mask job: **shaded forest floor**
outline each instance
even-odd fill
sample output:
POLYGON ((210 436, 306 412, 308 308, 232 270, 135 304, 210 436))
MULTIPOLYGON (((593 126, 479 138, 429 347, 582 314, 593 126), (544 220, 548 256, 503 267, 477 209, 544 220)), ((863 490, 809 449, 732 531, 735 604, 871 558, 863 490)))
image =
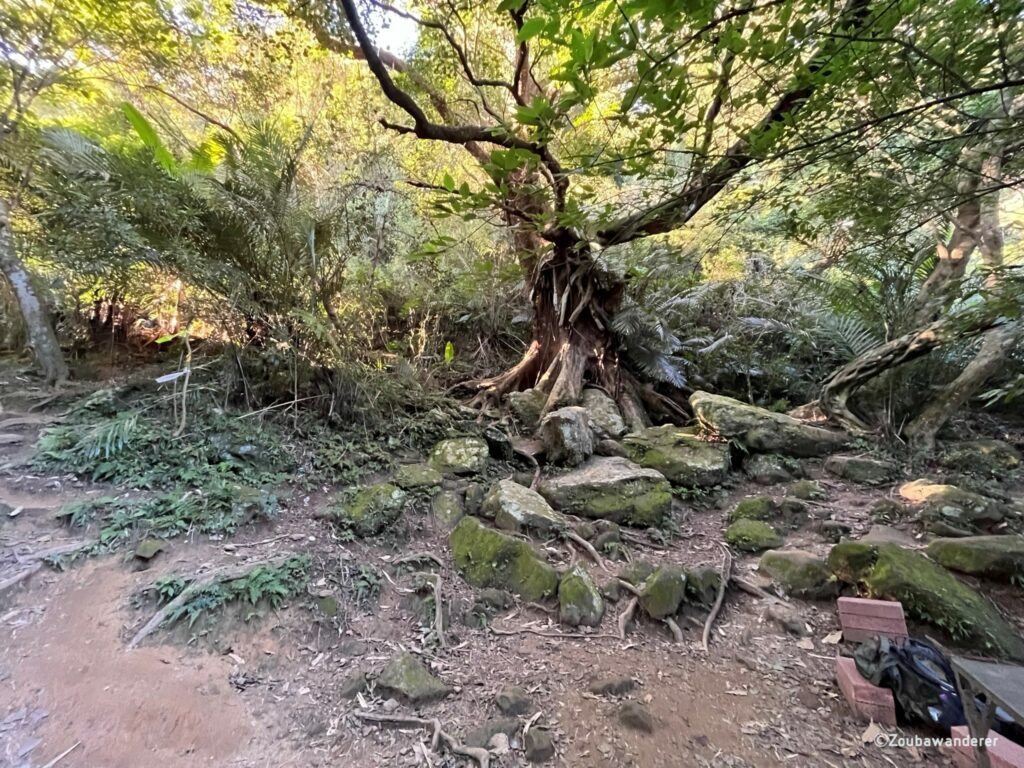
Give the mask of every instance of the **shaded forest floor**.
MULTIPOLYGON (((936 749, 895 751, 862 742, 865 725, 854 720, 832 675, 836 646, 825 639, 839 627, 833 602, 788 601, 811 632, 798 638, 767 615, 767 601, 731 589, 712 634, 710 654, 700 650, 702 620, 683 625, 684 643, 677 644, 663 625, 642 620, 621 641, 615 623, 625 601, 611 606, 591 638, 544 636, 570 632, 543 606, 522 603, 497 612, 487 627, 464 621, 477 596, 453 568, 445 527, 424 507, 407 514, 399 537, 349 541, 318 514, 336 489, 324 486, 315 492, 295 493, 272 520, 244 527, 228 538, 190 535, 171 540, 149 569, 139 571, 130 551, 99 555, 38 571, 0 596, 0 764, 38 768, 61 756, 59 768, 134 768, 138 766, 344 766, 352 768, 425 764, 416 745, 429 733, 362 723, 351 715, 364 704, 382 711, 372 689, 357 700, 344 697, 343 684, 358 672, 375 673, 399 650, 421 651, 453 693, 441 702, 397 710, 440 719, 446 731, 462 738, 499 720, 494 695, 510 685, 525 689, 532 704, 519 722, 549 727, 557 752, 552 765, 606 768, 625 766, 856 766, 953 765, 950 756, 936 749), (129 651, 126 640, 154 613, 154 603, 138 595, 163 575, 192 573, 287 552, 310 556, 309 585, 275 609, 231 607, 151 636, 141 647, 129 651), (388 562, 411 551, 436 554, 450 621, 444 649, 427 644, 430 616, 405 570, 388 562), (632 689, 618 696, 589 692, 593 682, 633 680, 632 689), (621 713, 627 700, 643 702, 652 720, 638 725, 621 713)), ((0 518, 0 579, 36 553, 89 535, 60 525, 55 513, 68 502, 99 496, 112 490, 67 476, 41 475, 26 466, 49 415, 44 409, 4 412, 0 432, 21 436, 0 447, 0 501, 9 511, 0 518)), ((720 567, 726 512, 745 494, 782 494, 781 487, 756 486, 738 477, 723 496, 695 504, 676 500, 674 538, 631 545, 632 557, 657 562, 720 567)), ((888 486, 874 491, 822 475, 819 461, 807 461, 804 468, 828 490, 827 507, 859 537, 871 528, 870 506, 894 491, 888 486)), ((824 555, 833 542, 807 526, 788 535, 787 545, 824 555)), ((736 559, 733 573, 768 587, 756 571, 756 555, 736 559)), ((525 765, 521 750, 491 760, 497 766, 525 765)), ((469 764, 444 752, 431 754, 435 765, 469 764)), ((1009 589, 992 596, 1023 617, 1009 589)))

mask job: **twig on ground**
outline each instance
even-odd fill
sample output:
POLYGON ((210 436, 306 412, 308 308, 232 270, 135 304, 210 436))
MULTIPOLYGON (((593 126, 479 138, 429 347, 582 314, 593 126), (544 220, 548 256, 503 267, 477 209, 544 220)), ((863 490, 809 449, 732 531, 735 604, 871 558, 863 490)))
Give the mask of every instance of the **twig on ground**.
POLYGON ((486 749, 465 746, 451 735, 444 731, 438 719, 428 719, 409 716, 372 713, 366 712, 353 712, 354 716, 360 720, 382 724, 409 725, 431 728, 433 732, 431 742, 431 749, 436 751, 439 742, 443 741, 451 752, 464 756, 469 757, 477 762, 481 768, 489 768, 490 754, 486 749))
POLYGON ((43 566, 42 562, 37 562, 24 570, 0 582, 0 593, 2 593, 18 584, 40 570, 43 566))
POLYGON ((505 636, 524 634, 532 634, 540 636, 561 639, 621 639, 616 635, 598 633, 594 634, 553 632, 527 627, 523 627, 512 629, 499 628, 488 624, 488 628, 493 634, 505 636))
POLYGON ((52 768, 58 764, 61 760, 81 745, 80 741, 74 744, 62 753, 41 767, 44 768, 52 768))
POLYGON ((736 576, 732 576, 730 581, 741 590, 753 596, 773 602, 783 604, 785 601, 767 592, 760 587, 746 580, 736 576))
POLYGON ((639 602, 638 598, 634 597, 629 601, 624 609, 620 614, 618 618, 618 631, 620 640, 625 640, 626 630, 627 625, 634 615, 639 602))
POLYGON ((128 644, 128 649, 134 649, 144 639, 155 630, 176 610, 187 603, 194 594, 211 585, 241 577, 249 573, 255 568, 265 566, 276 567, 282 565, 294 556, 292 552, 269 559, 230 565, 215 569, 207 574, 194 580, 176 597, 155 613, 150 619, 134 636, 128 644))
POLYGON ((709 639, 712 626, 720 611, 723 603, 726 590, 730 579, 731 565, 731 556, 728 548, 723 546, 723 563, 720 576, 720 582, 717 595, 716 600, 704 624, 702 636, 702 648, 706 653, 709 649, 709 639))
POLYGON ((604 560, 590 542, 589 542, 578 534, 570 530, 566 530, 562 532, 566 538, 573 542, 583 549, 598 566, 603 570, 610 573, 612 572, 604 560))
POLYGON ((664 623, 668 626, 673 636, 676 643, 681 644, 684 642, 684 637, 680 628, 673 618, 670 616, 663 619, 664 623))
POLYGON ((666 547, 660 546, 653 543, 648 540, 630 532, 624 530, 620 532, 621 538, 625 541, 639 546, 658 551, 666 551, 666 547))

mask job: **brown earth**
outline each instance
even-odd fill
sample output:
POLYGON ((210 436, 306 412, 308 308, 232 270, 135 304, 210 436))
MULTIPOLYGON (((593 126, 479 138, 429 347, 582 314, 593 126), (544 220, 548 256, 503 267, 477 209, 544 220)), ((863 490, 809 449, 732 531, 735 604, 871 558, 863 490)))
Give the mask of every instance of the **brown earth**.
MULTIPOLYGON (((523 686, 533 698, 532 727, 550 727, 558 750, 553 765, 587 768, 706 766, 948 766, 952 761, 938 750, 884 750, 860 740, 866 725, 854 721, 841 699, 831 671, 837 648, 822 640, 839 626, 832 603, 791 602, 813 633, 802 644, 765 616, 765 601, 730 590, 707 655, 700 649, 701 617, 683 626, 684 644, 674 644, 665 626, 642 621, 622 642, 615 636, 619 606, 612 605, 593 638, 544 637, 566 631, 542 607, 521 605, 494 620, 498 632, 465 626, 458 618, 474 597, 452 568, 445 537, 425 509, 409 517, 400 536, 374 544, 341 542, 328 524, 314 516, 327 496, 318 494, 294 501, 272 524, 248 528, 227 542, 200 537, 176 540, 149 571, 135 571, 126 555, 104 555, 57 571, 46 567, 0 596, 0 765, 40 768, 72 748, 56 765, 67 768, 342 766, 352 768, 425 765, 413 747, 429 733, 364 724, 351 716, 362 704, 338 696, 339 683, 356 670, 375 672, 399 649, 420 653, 455 694, 418 710, 458 736, 498 715, 493 695, 506 684, 523 686), (313 561, 310 594, 294 598, 277 612, 228 611, 223 618, 158 633, 137 650, 127 650, 126 639, 153 613, 153 602, 136 596, 164 573, 191 574, 230 562, 255 560, 288 551, 309 553, 313 561), (386 567, 396 554, 429 550, 443 559, 443 591, 453 616, 444 650, 424 645, 429 630, 417 616, 411 577, 386 567), (591 680, 626 677, 637 682, 629 697, 646 707, 654 721, 653 733, 632 730, 618 720, 619 699, 588 693, 591 680), (362 603, 355 598, 356 566, 367 563, 390 572, 378 600, 362 603), (315 597, 329 592, 339 600, 337 615, 325 615, 315 597)), ((21 424, 24 443, 0 448, 0 500, 25 510, 0 522, 0 581, 21 569, 28 554, 86 535, 59 527, 51 514, 63 503, 100 490, 69 477, 37 477, 23 467, 40 425, 21 424)), ((720 565, 725 512, 739 496, 766 490, 740 482, 716 510, 681 505, 679 535, 667 546, 631 544, 632 556, 659 562, 720 565)), ((887 490, 865 490, 826 480, 831 495, 825 506, 860 534, 867 530, 869 504, 887 490)), ((789 542, 824 554, 830 543, 808 528, 791 534, 789 542)), ((755 557, 740 557, 734 570, 756 582, 755 557)), ((526 765, 520 751, 491 760, 494 766, 526 765)), ((574 555, 550 541, 548 555, 564 566, 574 555)), ((434 766, 465 765, 464 759, 433 752, 434 766)), ((364 705, 381 712, 381 699, 369 692, 364 705)))

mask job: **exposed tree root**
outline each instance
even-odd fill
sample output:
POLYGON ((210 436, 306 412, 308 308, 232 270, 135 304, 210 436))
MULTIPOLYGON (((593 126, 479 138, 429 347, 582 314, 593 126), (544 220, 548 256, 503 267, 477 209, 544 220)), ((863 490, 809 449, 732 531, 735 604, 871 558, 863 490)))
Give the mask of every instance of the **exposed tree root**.
POLYGON ((541 630, 529 627, 523 627, 512 629, 499 628, 492 625, 488 625, 488 629, 494 634, 502 636, 510 636, 522 634, 531 634, 539 636, 560 639, 620 639, 618 635, 603 633, 588 634, 586 633, 572 633, 556 632, 541 630))
POLYGON ((727 548, 723 546, 723 563, 720 575, 720 582, 716 600, 704 624, 702 636, 702 648, 706 653, 709 649, 709 643, 710 633, 715 620, 720 612, 724 599, 725 593, 730 579, 731 565, 731 556, 727 548))
POLYGON ((402 556, 389 561, 388 564, 392 566, 416 562, 429 561, 434 563, 439 567, 443 567, 443 562, 439 556, 432 552, 427 551, 423 551, 402 556))
POLYGON ((609 573, 613 572, 591 543, 572 531, 567 530, 562 532, 562 535, 582 548, 596 564, 603 570, 609 573))
POLYGON ((434 603, 434 630, 441 648, 446 646, 445 640, 443 616, 442 587, 442 580, 440 574, 434 574, 423 572, 419 572, 414 575, 423 578, 431 583, 434 603))
POLYGON ((444 730, 438 719, 428 719, 409 716, 372 713, 356 711, 352 715, 361 720, 380 724, 409 725, 432 728, 431 750, 436 751, 442 740, 452 753, 468 757, 476 761, 481 768, 489 768, 490 762, 490 753, 486 749, 466 746, 444 730))
POLYGON ((155 613, 150 619, 133 637, 128 644, 128 649, 134 649, 149 635, 157 629, 172 613, 185 604, 198 592, 211 585, 245 576, 255 568, 264 566, 279 567, 295 556, 294 553, 287 553, 266 560, 252 561, 218 568, 194 580, 176 597, 155 613))
POLYGON ((681 629, 671 616, 663 619, 663 621, 668 627, 673 635, 674 641, 678 644, 684 644, 684 638, 681 629))
POLYGON ((634 616, 639 602, 637 597, 632 597, 624 609, 620 614, 617 621, 618 627, 618 635, 620 640, 625 640, 627 626, 634 616))

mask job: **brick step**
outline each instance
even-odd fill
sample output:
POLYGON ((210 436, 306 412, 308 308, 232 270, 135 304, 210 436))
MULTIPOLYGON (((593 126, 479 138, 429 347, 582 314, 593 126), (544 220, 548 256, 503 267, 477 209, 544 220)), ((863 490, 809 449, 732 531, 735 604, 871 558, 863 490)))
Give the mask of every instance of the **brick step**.
POLYGON ((891 690, 874 685, 860 675, 853 658, 836 656, 836 676, 840 687, 849 705, 859 717, 865 721, 873 720, 881 725, 896 726, 896 714, 894 698, 891 690))

